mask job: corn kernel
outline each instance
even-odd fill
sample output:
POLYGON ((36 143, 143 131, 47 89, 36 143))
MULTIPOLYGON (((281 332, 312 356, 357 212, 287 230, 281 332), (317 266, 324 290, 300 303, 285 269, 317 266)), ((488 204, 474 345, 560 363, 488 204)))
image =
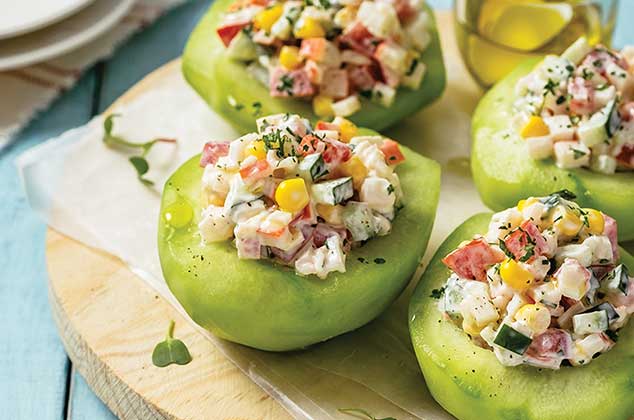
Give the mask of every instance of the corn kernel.
POLYGON ((536 198, 532 197, 531 198, 525 199, 520 200, 517 204, 517 208, 520 212, 524 210, 524 208, 525 208, 533 204, 538 201, 536 198))
POLYGON ((294 46, 283 46, 280 51, 279 61, 282 66, 288 70, 294 70, 302 64, 303 60, 299 53, 299 48, 294 46))
POLYGON ((545 123, 541 117, 537 116, 531 116, 529 120, 526 124, 521 131, 521 135, 523 138, 534 137, 541 137, 549 134, 550 132, 549 127, 545 123))
POLYGON ((356 190, 360 189, 364 181, 368 174, 368 170, 358 156, 354 156, 347 161, 340 164, 339 170, 343 176, 348 176, 352 177, 353 181, 353 185, 356 190))
POLYGON ((541 334, 549 328, 551 320, 551 316, 547 307, 542 304, 537 303, 535 304, 528 304, 521 307, 515 314, 515 319, 530 329, 533 333, 535 335, 541 334))
POLYGON ((310 199, 304 180, 301 178, 295 178, 282 181, 278 186, 275 192, 275 199, 281 210, 291 213, 295 213, 300 211, 309 203, 310 199))
POLYGON ((329 117, 334 114, 332 109, 333 99, 329 97, 321 95, 319 95, 313 98, 313 110, 317 116, 322 117, 329 117))
POLYGON ((276 21, 281 17, 283 10, 283 6, 280 4, 276 4, 271 7, 265 9, 260 12, 256 15, 254 19, 254 23, 256 27, 270 33, 271 28, 276 21))
POLYGON ((557 211, 553 214, 554 219, 553 220, 555 229, 560 233, 566 236, 576 236, 583 227, 583 223, 578 216, 564 207, 560 206, 557 211))
POLYGON ((500 275, 503 281, 515 289, 520 290, 524 290, 531 286, 534 279, 533 274, 518 263, 512 259, 508 259, 502 263, 500 267, 500 275))
POLYGON ((318 38, 325 37, 326 34, 324 29, 318 21, 309 17, 303 18, 303 22, 295 31, 295 36, 300 39, 314 38, 318 38))
POLYGON ((343 221, 342 216, 343 206, 337 205, 334 206, 325 204, 316 204, 316 210, 319 216, 321 217, 328 223, 336 225, 342 224, 343 221))
POLYGON ((357 136, 358 130, 357 126, 349 120, 341 117, 337 117, 333 122, 339 126, 340 136, 341 141, 348 143, 353 137, 357 136))
POLYGON ((604 230, 605 226, 605 221, 602 213, 594 209, 586 208, 588 209, 584 209, 586 213, 584 216, 587 224, 587 229, 591 234, 598 235, 602 234, 604 230))
POLYGON ((264 142, 261 140, 255 140, 250 143, 246 148, 245 152, 247 156, 253 156, 260 160, 266 158, 266 150, 264 142))

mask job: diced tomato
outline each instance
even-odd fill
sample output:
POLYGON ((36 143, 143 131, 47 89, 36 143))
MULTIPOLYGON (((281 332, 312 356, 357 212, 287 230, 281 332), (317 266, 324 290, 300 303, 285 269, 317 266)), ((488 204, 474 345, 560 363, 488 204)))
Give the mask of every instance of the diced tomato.
POLYGON ((313 134, 309 134, 304 136, 299 144, 296 149, 297 154, 304 156, 311 154, 316 153, 322 152, 325 148, 325 143, 313 134))
POLYGON ((455 250, 445 257, 442 262, 459 276, 466 279, 473 279, 481 281, 486 281, 486 272, 489 267, 504 260, 504 254, 490 246, 483 238, 478 238, 455 250))
POLYGON ((621 150, 616 157, 616 159, 620 165, 629 168, 634 168, 634 144, 625 144, 621 146, 621 150))
POLYGON ((347 69, 350 83, 356 90, 361 91, 371 90, 379 78, 372 72, 370 66, 348 66, 347 69))
POLYGON ((203 167, 207 166, 209 164, 216 164, 219 158, 228 154, 230 142, 208 142, 204 146, 200 161, 200 166, 203 167))
POLYGON ((341 46, 350 48, 368 57, 372 57, 380 40, 372 35, 364 25, 363 23, 358 22, 340 36, 339 39, 341 46))
POLYGON ((607 215, 603 214, 604 218, 604 228, 603 235, 607 236, 611 243, 613 254, 613 260, 617 261, 619 257, 618 234, 617 223, 615 219, 607 215))
POLYGON ((304 69, 300 69, 291 71, 287 71, 281 67, 277 67, 271 72, 270 81, 270 94, 274 97, 305 97, 314 95, 315 91, 310 81, 308 74, 304 69))
POLYGON ((322 156, 325 162, 331 166, 329 167, 334 167, 340 164, 340 163, 348 161, 352 157, 352 152, 349 145, 338 140, 324 139, 324 141, 326 144, 325 150, 322 152, 322 156))
POLYGON ((347 97, 349 94, 349 83, 346 70, 342 69, 335 69, 329 68, 324 73, 323 78, 325 82, 320 87, 320 94, 337 99, 341 99, 347 97))
POLYGON ((333 123, 326 122, 321 120, 316 123, 315 128, 317 130, 332 130, 339 131, 339 126, 333 123))
POLYGON ((324 38, 310 38, 302 40, 300 49, 299 54, 304 57, 308 59, 312 60, 316 62, 321 62, 324 58, 326 54, 327 43, 328 41, 324 38))
POLYGON ((217 29, 217 33, 220 38, 225 46, 226 48, 230 44, 233 38, 244 28, 249 24, 248 20, 247 22, 235 22, 229 23, 225 25, 219 26, 217 29))
POLYGON ((272 169, 267 160, 261 159, 263 160, 258 160, 251 164, 243 168, 241 168, 239 172, 241 177, 243 180, 252 182, 259 179, 266 177, 272 173, 272 169))
POLYGON ((390 139, 384 139, 383 143, 380 147, 381 152, 385 155, 386 162, 390 165, 397 165, 405 161, 405 157, 400 150, 398 143, 390 139))
POLYGON ((575 77, 568 82, 568 92, 571 96, 570 105, 570 111, 575 114, 582 115, 592 113, 594 110, 594 89, 591 81, 586 80, 582 77, 575 77))
POLYGON ((516 260, 531 261, 542 254, 547 248, 547 244, 538 227, 531 221, 527 220, 518 228, 512 231, 505 237, 504 241, 507 248, 514 256, 516 260))

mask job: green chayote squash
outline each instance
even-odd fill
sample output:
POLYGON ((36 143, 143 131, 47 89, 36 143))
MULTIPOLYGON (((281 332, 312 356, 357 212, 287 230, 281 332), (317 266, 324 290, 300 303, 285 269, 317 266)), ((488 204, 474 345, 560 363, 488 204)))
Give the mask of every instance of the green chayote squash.
POLYGON ((440 188, 440 169, 437 163, 401 146, 406 159, 397 169, 404 193, 404 208, 398 212, 389 235, 369 240, 365 245, 353 249, 346 258, 346 273, 331 273, 323 280, 313 276, 302 277, 295 274, 294 269, 265 260, 243 260, 238 258, 236 249, 230 241, 202 245, 198 231, 201 209, 201 193, 200 182, 203 170, 199 165, 199 157, 194 157, 179 168, 166 183, 163 194, 158 239, 159 255, 164 276, 172 292, 195 322, 219 337, 263 350, 280 351, 302 348, 360 327, 379 315, 404 289, 417 267, 427 245, 434 219, 440 188), (184 201, 193 209, 193 218, 186 226, 176 229, 164 218, 167 207, 184 201))
POLYGON ((619 240, 626 241, 634 239, 634 217, 630 214, 634 209, 634 172, 624 172, 608 175, 593 172, 587 169, 559 169, 551 159, 542 161, 533 160, 529 157, 523 140, 517 132, 509 131, 509 120, 513 117, 512 104, 517 98, 514 92, 516 82, 531 71, 537 64, 538 60, 530 60, 521 65, 508 76, 493 87, 480 102, 474 114, 472 122, 472 147, 471 164, 474 180, 483 202, 490 208, 496 211, 515 206, 520 199, 532 196, 545 196, 555 191, 567 189, 578 195, 576 201, 583 207, 596 208, 613 217, 617 220, 619 228, 619 240))
MULTIPOLYGON (((431 297, 432 290, 443 287, 451 271, 441 262, 442 258, 456 248, 462 241, 471 239, 475 234, 487 232, 491 214, 479 214, 469 219, 456 229, 441 246, 428 266, 413 295, 409 310, 409 327, 414 348, 428 387, 435 399, 448 411, 461 420, 501 419, 516 420, 571 420, 594 419, 628 420, 634 413, 634 324, 630 323, 620 330, 618 342, 612 349, 583 367, 563 367, 559 370, 540 369, 529 366, 505 367, 498 361, 493 352, 475 345, 466 334, 450 320, 446 320, 438 309, 438 300, 431 297)), ((621 263, 634 268, 634 258, 621 249, 621 263)))
MULTIPOLYGON (((231 59, 226 53, 226 48, 217 35, 216 30, 224 12, 234 0, 216 0, 193 32, 184 51, 182 68, 186 80, 215 111, 229 121, 235 128, 244 133, 256 130, 254 116, 281 113, 295 113, 300 114, 314 122, 319 119, 313 112, 311 102, 297 99, 281 98, 274 98, 269 95, 269 88, 256 80, 243 63, 231 59)), ((442 94, 445 84, 445 73, 438 33, 434 28, 429 48, 422 54, 422 60, 427 67, 427 73, 419 89, 414 91, 404 88, 399 89, 395 102, 391 107, 385 108, 362 98, 362 109, 349 118, 358 125, 378 130, 386 128, 409 116, 436 99, 442 94)), ((426 6, 428 11, 433 19, 433 12, 426 6)))

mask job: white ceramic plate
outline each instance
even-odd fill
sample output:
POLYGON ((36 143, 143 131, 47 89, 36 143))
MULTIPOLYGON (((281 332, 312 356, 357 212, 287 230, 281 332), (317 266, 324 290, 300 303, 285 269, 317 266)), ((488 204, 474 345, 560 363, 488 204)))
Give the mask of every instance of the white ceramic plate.
POLYGON ((0 31, 0 39, 11 37, 27 33, 59 21, 93 2, 95 0, 0 0, 0 31))
MULTIPOLYGON (((22 67, 53 58, 80 47, 93 40, 118 23, 126 14, 134 4, 134 0, 97 0, 77 13, 59 22, 31 33, 16 37, 0 40, 0 71, 22 67)), ((52 3, 63 0, 45 0, 52 3)), ((12 0, 12 4, 24 0, 12 0)))

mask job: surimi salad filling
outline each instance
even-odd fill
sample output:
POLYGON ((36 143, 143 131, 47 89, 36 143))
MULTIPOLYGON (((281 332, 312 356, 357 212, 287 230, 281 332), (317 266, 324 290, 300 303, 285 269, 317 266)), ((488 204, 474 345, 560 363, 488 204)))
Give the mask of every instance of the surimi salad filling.
POLYGON ((202 180, 203 195, 208 204, 203 210, 199 230, 203 243, 234 240, 240 259, 272 259, 284 265, 293 266, 298 274, 326 278, 330 272, 346 272, 346 256, 350 249, 374 237, 388 235, 398 209, 402 206, 403 195, 395 167, 405 159, 396 142, 381 136, 361 136, 354 124, 344 118, 335 118, 332 123, 319 122, 312 128, 309 121, 296 115, 280 114, 257 119, 258 131, 229 142, 210 142, 205 145, 200 163, 204 170, 202 180))
POLYGON ((541 368, 559 369, 562 363, 578 366, 590 363, 597 355, 609 351, 616 343, 619 329, 625 325, 634 310, 634 279, 629 276, 627 267, 618 263, 617 227, 614 219, 596 210, 578 207, 571 192, 563 191, 546 197, 521 200, 516 207, 494 214, 486 234, 464 243, 442 260, 453 272, 442 289, 434 290, 433 297, 439 298, 439 309, 466 332, 477 345, 492 350, 502 365, 511 366, 526 364, 541 368))
POLYGON ((519 116, 514 121, 514 127, 525 140, 530 157, 537 160, 552 158, 560 168, 588 168, 595 172, 611 174, 617 171, 634 171, 634 46, 625 47, 620 53, 602 46, 591 47, 584 38, 580 38, 560 56, 548 56, 532 72, 517 83, 515 92, 521 98, 514 104, 519 116))
POLYGON ((390 107, 394 101, 398 88, 402 86, 414 90, 419 89, 427 69, 420 57, 431 41, 430 29, 433 21, 424 8, 424 0, 286 0, 237 0, 229 8, 217 30, 218 35, 224 44, 230 57, 246 64, 254 77, 268 87, 272 97, 290 97, 311 100, 315 114, 322 117, 352 115, 361 109, 361 96, 386 107, 390 107))

